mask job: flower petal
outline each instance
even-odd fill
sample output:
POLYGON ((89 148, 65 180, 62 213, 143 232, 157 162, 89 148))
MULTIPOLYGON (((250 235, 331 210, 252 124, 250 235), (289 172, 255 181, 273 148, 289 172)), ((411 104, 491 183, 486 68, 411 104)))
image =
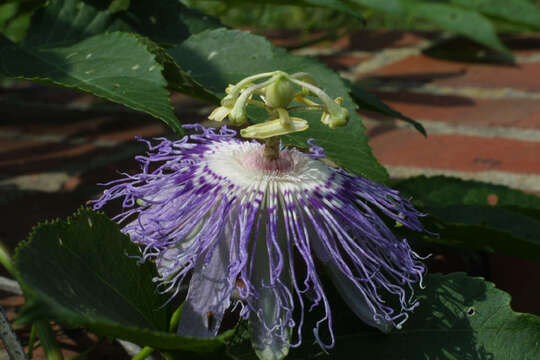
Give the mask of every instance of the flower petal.
POLYGON ((330 262, 327 265, 334 284, 341 296, 353 312, 366 324, 377 328, 384 333, 388 333, 392 330, 393 326, 392 322, 383 318, 381 316, 375 317, 375 313, 366 301, 366 294, 359 290, 359 289, 355 283, 340 271, 337 266, 330 262))
POLYGON ((257 294, 250 302, 249 328, 253 347, 258 357, 263 360, 281 360, 288 354, 292 335, 291 318, 292 304, 287 292, 290 281, 290 275, 287 267, 280 268, 278 259, 285 256, 284 252, 286 248, 283 243, 285 239, 280 238, 270 231, 278 224, 275 207, 268 211, 267 223, 262 226, 267 228, 260 232, 256 243, 254 267, 254 271, 251 280, 257 294))
POLYGON ((199 337, 203 338, 216 336, 221 324, 225 310, 230 306, 230 296, 233 287, 227 279, 227 268, 229 261, 228 242, 221 239, 214 249, 209 262, 205 263, 203 255, 195 268, 191 279, 188 294, 181 315, 179 326, 177 331, 178 335, 185 336, 199 337))
POLYGON ((285 311, 278 306, 273 292, 269 289, 259 288, 260 294, 257 304, 260 308, 260 312, 252 311, 249 320, 249 325, 252 343, 255 352, 260 360, 279 360, 285 358, 289 351, 290 344, 289 344, 292 333, 291 328, 284 324, 285 311))

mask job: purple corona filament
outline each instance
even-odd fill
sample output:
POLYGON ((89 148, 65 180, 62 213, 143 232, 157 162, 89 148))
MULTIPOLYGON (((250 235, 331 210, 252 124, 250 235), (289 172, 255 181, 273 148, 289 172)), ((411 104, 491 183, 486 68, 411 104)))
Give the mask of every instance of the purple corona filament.
POLYGON ((324 156, 324 150, 310 141, 311 155, 289 148, 281 149, 279 160, 269 161, 263 155, 264 145, 238 139, 235 132, 225 127, 218 130, 191 125, 201 133, 173 141, 158 137, 154 142, 141 139, 148 147, 147 155, 135 157, 141 165, 141 172, 107 184, 112 186, 93 204, 96 210, 112 199, 122 199, 123 211, 114 218, 124 224, 122 231, 141 247, 143 259, 155 261, 159 272, 158 282, 160 291, 176 295, 188 275, 192 274, 177 334, 186 336, 209 337, 217 335, 225 310, 240 305, 240 317, 249 320, 253 346, 261 359, 282 359, 291 347, 301 344, 305 310, 321 307, 323 315, 313 329, 316 338, 323 349, 334 347, 331 307, 317 272, 318 267, 326 266, 333 282, 347 304, 366 323, 388 333, 393 326, 399 328, 408 319, 408 312, 420 304, 414 299, 413 284, 421 284, 425 268, 420 258, 410 247, 407 241, 396 237, 381 216, 417 231, 425 231, 418 218, 424 216, 396 191, 344 171, 330 168, 317 159, 324 156), (400 307, 390 307, 386 301, 391 297, 397 298, 400 307), (326 336, 318 331, 327 328, 326 336))

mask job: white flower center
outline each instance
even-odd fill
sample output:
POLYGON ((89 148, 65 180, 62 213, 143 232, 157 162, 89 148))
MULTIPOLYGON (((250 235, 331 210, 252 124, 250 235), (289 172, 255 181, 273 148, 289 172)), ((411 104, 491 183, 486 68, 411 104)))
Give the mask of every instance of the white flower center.
POLYGON ((263 156, 264 145, 252 142, 216 144, 213 152, 205 154, 208 166, 217 175, 227 178, 235 185, 246 188, 258 187, 262 190, 267 186, 277 185, 281 190, 288 189, 294 191, 311 190, 318 186, 323 186, 327 181, 331 173, 330 169, 320 161, 312 159, 307 155, 294 149, 282 149, 279 160, 268 160, 263 156))

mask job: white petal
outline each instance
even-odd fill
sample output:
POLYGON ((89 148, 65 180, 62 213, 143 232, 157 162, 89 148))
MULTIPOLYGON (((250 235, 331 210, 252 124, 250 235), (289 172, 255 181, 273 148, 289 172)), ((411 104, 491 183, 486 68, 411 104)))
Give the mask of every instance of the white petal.
POLYGON ((204 256, 202 256, 200 261, 195 268, 191 279, 188 294, 181 315, 179 326, 177 331, 178 335, 185 336, 199 337, 203 338, 216 336, 221 324, 224 313, 230 305, 230 297, 233 285, 227 280, 227 267, 229 263, 229 243, 225 239, 221 238, 214 250, 209 264, 203 264, 204 256))
POLYGON ((377 328, 384 333, 388 333, 392 330, 393 326, 392 322, 384 319, 379 319, 375 320, 374 313, 369 306, 365 299, 365 295, 360 291, 353 281, 343 274, 334 264, 327 263, 334 284, 342 297, 352 311, 366 324, 377 328))
MULTIPOLYGON (((259 233, 255 255, 255 267, 252 279, 252 283, 255 287, 259 295, 255 300, 251 303, 255 309, 259 309, 259 313, 253 310, 251 311, 249 319, 249 325, 252 344, 256 354, 262 360, 279 360, 285 358, 289 351, 292 330, 287 323, 287 312, 279 305, 279 301, 287 301, 276 296, 276 292, 272 291, 268 286, 270 282, 270 269, 269 256, 266 244, 267 240, 265 236, 265 231, 263 228, 259 233)), ((285 265, 280 276, 280 280, 286 284, 290 284, 289 271, 285 265)), ((286 249, 285 245, 280 244, 282 249, 286 249)), ((279 242, 283 243, 284 239, 280 239, 279 242)))

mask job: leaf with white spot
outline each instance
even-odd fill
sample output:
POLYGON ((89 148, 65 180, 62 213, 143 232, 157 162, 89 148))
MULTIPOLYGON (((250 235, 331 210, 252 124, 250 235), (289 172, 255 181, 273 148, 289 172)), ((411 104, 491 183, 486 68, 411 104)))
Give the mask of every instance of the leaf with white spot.
POLYGON ((180 134, 182 130, 170 104, 167 82, 162 74, 163 66, 156 60, 156 56, 149 50, 145 41, 132 34, 116 32, 93 36, 72 45, 40 48, 31 46, 19 46, 0 36, 0 73, 6 76, 39 81, 87 92, 149 114, 163 121, 180 134))
POLYGON ((181 42, 192 33, 217 26, 218 22, 213 19, 188 8, 174 0, 165 0, 158 3, 132 1, 128 9, 110 9, 102 3, 77 0, 50 0, 32 16, 30 27, 23 44, 17 45, 4 38, 0 38, 0 74, 7 76, 39 81, 87 92, 103 98, 149 114, 164 121, 177 133, 183 133, 169 101, 169 89, 178 91, 213 102, 217 101, 216 96, 191 79, 155 41, 181 42), (150 39, 134 34, 120 33, 113 30, 130 31, 150 37, 150 39))

